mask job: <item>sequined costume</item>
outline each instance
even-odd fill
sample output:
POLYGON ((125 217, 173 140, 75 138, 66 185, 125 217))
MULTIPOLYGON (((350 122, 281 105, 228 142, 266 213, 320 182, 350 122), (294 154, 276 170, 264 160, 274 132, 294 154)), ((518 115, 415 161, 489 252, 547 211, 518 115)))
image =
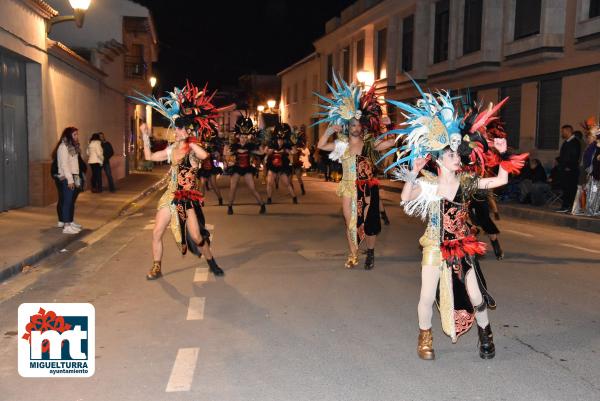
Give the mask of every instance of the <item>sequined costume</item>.
POLYGON ((257 150, 258 146, 254 143, 248 141, 244 146, 238 143, 232 144, 230 148, 231 153, 234 155, 235 159, 234 165, 229 167, 229 174, 239 174, 241 177, 248 173, 253 175, 256 174, 257 170, 252 164, 252 160, 253 152, 257 150))
POLYGON ((290 160, 291 147, 285 145, 279 146, 275 144, 271 149, 272 153, 268 155, 267 160, 267 170, 271 171, 277 174, 284 174, 289 176, 292 172, 290 160))
POLYGON ((205 240, 209 240, 210 234, 205 227, 205 220, 201 206, 202 197, 196 176, 198 168, 197 163, 198 161, 189 150, 179 162, 172 159, 173 145, 170 145, 167 149, 170 164, 168 188, 158 202, 158 210, 168 206, 171 216, 170 223, 170 227, 176 242, 182 254, 186 254, 188 249, 197 255, 201 254, 200 249, 194 242, 189 239, 186 230, 187 210, 194 210, 199 224, 201 237, 205 240))

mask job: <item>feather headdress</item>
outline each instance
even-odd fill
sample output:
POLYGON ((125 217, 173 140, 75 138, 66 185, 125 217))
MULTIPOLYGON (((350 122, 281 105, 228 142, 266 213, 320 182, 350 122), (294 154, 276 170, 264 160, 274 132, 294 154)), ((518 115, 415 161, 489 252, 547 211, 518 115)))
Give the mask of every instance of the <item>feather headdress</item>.
POLYGON ((324 96, 318 93, 314 93, 318 98, 324 102, 318 105, 323 109, 316 114, 322 118, 310 126, 325 123, 332 125, 342 125, 346 124, 353 118, 360 119, 362 115, 360 107, 360 99, 361 91, 354 83, 350 84, 346 83, 342 78, 338 78, 333 71, 333 85, 326 83, 331 93, 331 97, 324 96))

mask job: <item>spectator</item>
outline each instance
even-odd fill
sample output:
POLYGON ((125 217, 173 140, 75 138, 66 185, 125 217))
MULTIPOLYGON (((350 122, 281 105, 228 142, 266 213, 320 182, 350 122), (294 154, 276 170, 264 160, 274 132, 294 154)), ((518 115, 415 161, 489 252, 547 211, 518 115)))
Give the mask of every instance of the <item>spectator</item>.
POLYGON ((546 173, 539 159, 529 159, 528 163, 522 171, 522 180, 519 185, 520 187, 520 202, 523 203, 530 203, 529 202, 535 206, 540 206, 544 204, 550 191, 550 187, 547 181, 546 173))
POLYGON ((112 175, 110 160, 114 154, 113 148, 110 142, 106 140, 104 133, 100 131, 100 138, 102 146, 104 160, 103 165, 103 169, 107 177, 110 192, 115 192, 115 188, 114 181, 112 175))
POLYGON ((59 140, 55 148, 52 153, 52 157, 56 164, 54 176, 58 191, 59 198, 57 203, 58 227, 63 227, 63 234, 78 234, 81 230, 81 225, 74 222, 74 211, 76 198, 82 186, 80 173, 79 162, 80 148, 78 134, 78 129, 74 127, 67 127, 63 131, 59 140))
POLYGON ((102 167, 104 159, 102 146, 99 133, 94 133, 91 138, 87 149, 88 159, 88 163, 92 169, 92 180, 91 178, 92 192, 94 193, 98 193, 102 192, 102 167))
POLYGON ((559 179, 561 188, 563 192, 563 200, 561 208, 557 211, 561 213, 568 213, 571 209, 576 195, 579 172, 579 163, 581 152, 581 145, 578 139, 574 136, 572 126, 568 125, 564 125, 561 129, 561 135, 564 141, 560 148, 559 159, 559 179))

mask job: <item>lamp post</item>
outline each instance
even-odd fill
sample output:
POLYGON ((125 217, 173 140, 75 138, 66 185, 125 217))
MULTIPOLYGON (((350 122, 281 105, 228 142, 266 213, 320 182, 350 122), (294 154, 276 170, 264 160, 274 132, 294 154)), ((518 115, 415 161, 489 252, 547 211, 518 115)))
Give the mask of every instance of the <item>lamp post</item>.
POLYGON ((46 28, 46 33, 49 34, 51 30, 53 25, 64 22, 71 21, 75 21, 77 27, 81 28, 83 25, 85 14, 90 4, 91 0, 68 0, 73 10, 74 14, 65 16, 56 16, 47 21, 46 28))
POLYGON ((270 112, 272 112, 272 109, 274 109, 276 104, 276 101, 272 99, 271 99, 267 101, 267 105, 270 112))

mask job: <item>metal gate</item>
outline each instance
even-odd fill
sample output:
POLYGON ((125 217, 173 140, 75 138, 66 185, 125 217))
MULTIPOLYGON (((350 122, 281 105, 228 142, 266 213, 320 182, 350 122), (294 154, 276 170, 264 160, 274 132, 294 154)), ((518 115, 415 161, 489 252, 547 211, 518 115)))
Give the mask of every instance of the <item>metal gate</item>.
POLYGON ((23 61, 0 48, 0 193, 0 211, 26 206, 28 202, 28 140, 26 108, 26 88, 25 65, 23 61))

